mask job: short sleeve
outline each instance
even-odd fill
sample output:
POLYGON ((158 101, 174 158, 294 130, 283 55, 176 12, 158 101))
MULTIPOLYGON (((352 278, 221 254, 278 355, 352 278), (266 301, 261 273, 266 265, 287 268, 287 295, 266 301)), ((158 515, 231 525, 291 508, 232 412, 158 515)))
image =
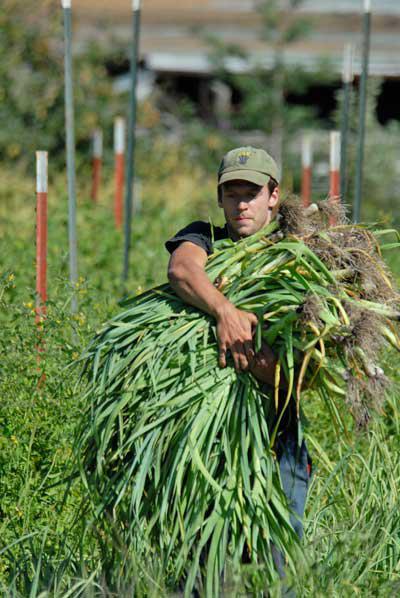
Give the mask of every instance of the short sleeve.
POLYGON ((202 221, 197 221, 188 225, 188 226, 176 233, 176 235, 167 241, 164 245, 171 255, 175 249, 182 243, 187 241, 191 242, 205 250, 208 256, 212 253, 212 241, 211 228, 210 224, 202 221))

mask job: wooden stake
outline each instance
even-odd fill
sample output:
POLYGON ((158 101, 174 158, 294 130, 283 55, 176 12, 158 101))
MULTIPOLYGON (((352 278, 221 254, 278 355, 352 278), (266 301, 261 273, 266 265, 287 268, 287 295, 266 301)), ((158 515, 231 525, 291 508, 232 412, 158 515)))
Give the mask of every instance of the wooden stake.
POLYGON ((102 159, 103 141, 103 137, 101 129, 96 129, 93 133, 92 147, 93 151, 92 160, 92 184, 91 197, 94 203, 97 203, 100 185, 101 177, 102 159))
POLYGON ((125 149, 125 119, 121 117, 116 117, 114 125, 114 142, 115 164, 115 185, 114 208, 115 225, 117 229, 122 229, 123 215, 123 204, 124 182, 124 171, 125 149))
POLYGON ((36 212, 36 323, 40 323, 45 315, 46 311, 47 291, 47 202, 48 180, 47 167, 48 169, 48 154, 44 151, 36 151, 36 193, 37 197, 36 212))
POLYGON ((312 140, 310 134, 304 134, 302 140, 302 170, 301 193, 302 202, 304 207, 308 207, 311 203, 312 177, 312 140))
POLYGON ((340 192, 342 201, 345 201, 347 189, 347 153, 348 137, 349 123, 350 101, 351 91, 353 79, 353 44, 350 43, 345 45, 344 50, 342 79, 343 101, 341 121, 341 163, 340 167, 341 179, 340 192))
POLYGON ((36 154, 36 297, 35 320, 37 331, 38 339, 36 348, 37 352, 37 361, 39 376, 37 387, 40 388, 44 383, 46 378, 44 371, 40 375, 41 369, 40 370, 41 355, 44 351, 44 342, 42 325, 46 314, 47 288, 47 206, 48 176, 47 172, 48 166, 48 154, 44 151, 37 151, 36 154))
MULTIPOLYGON (((331 131, 330 136, 330 175, 329 196, 332 201, 340 201, 340 139, 341 137, 339 132, 335 131, 331 131)), ((336 221, 332 218, 330 220, 330 225, 335 225, 336 221)))

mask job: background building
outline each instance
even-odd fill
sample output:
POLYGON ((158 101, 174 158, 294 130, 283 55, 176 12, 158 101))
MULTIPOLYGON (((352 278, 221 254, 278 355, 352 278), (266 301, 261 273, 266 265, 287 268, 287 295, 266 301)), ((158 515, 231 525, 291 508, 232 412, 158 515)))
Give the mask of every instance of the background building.
MULTIPOLYGON (((273 58, 271 49, 267 42, 260 40, 260 21, 256 0, 186 0, 178 3, 173 0, 142 0, 142 15, 141 56, 148 70, 161 80, 166 78, 179 90, 190 95, 201 102, 202 86, 207 85, 212 68, 208 56, 209 49, 205 40, 205 35, 212 35, 224 43, 237 44, 249 53, 254 61, 267 67, 272 66, 273 58)), ((288 3, 283 0, 278 3, 286 20, 306 16, 310 24, 310 31, 307 37, 289 46, 284 52, 283 58, 286 63, 313 69, 323 55, 329 58, 340 82, 344 44, 349 41, 355 44, 354 70, 357 78, 360 71, 362 0, 305 0, 295 12, 289 13, 287 9, 288 3)), ((382 123, 391 118, 400 118, 400 104, 396 99, 400 89, 400 3, 396 0, 372 0, 372 36, 370 66, 370 75, 384 78, 378 116, 382 123)), ((82 43, 94 37, 98 39, 111 33, 127 43, 130 35, 130 13, 131 3, 127 0, 75 0, 74 7, 77 36, 82 43)), ((319 90, 317 100, 330 109, 335 86, 327 86, 323 92, 319 90)), ((239 60, 232 60, 226 65, 230 70, 239 72, 247 67, 239 60)), ((316 102, 312 92, 309 98, 305 97, 305 102, 316 102)), ((143 80, 142 85, 149 87, 149 79, 143 80)))

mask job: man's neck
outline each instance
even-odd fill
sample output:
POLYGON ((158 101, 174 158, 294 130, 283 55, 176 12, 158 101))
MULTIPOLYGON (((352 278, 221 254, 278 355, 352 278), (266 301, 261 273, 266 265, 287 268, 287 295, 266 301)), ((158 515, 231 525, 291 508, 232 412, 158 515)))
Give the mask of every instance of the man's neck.
POLYGON ((225 225, 228 232, 229 238, 234 241, 238 241, 241 237, 232 229, 228 223, 225 224, 225 225))

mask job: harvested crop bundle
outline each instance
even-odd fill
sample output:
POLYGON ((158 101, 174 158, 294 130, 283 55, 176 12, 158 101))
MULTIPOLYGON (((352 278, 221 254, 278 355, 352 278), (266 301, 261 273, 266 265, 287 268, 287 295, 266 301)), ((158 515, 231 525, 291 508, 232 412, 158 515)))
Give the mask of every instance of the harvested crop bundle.
POLYGON ((279 219, 257 233, 234 244, 227 240, 217 243, 206 267, 209 276, 236 307, 257 314, 259 322, 255 337, 256 349, 266 340, 278 357, 273 390, 260 392, 259 383, 249 374, 237 374, 231 366, 220 370, 214 319, 183 303, 167 284, 124 302, 125 311, 109 322, 93 341, 86 355, 85 371, 90 381, 87 396, 89 408, 78 446, 83 475, 98 514, 118 524, 125 543, 139 547, 144 544, 157 546, 175 583, 185 578, 187 594, 204 579, 207 596, 217 596, 221 578, 228 565, 236 569, 243 560, 263 567, 267 582, 274 577, 271 543, 285 556, 289 566, 293 568, 298 544, 289 520, 290 512, 282 490, 274 452, 282 418, 291 405, 299 411, 302 390, 315 390, 327 405, 336 426, 343 426, 340 410, 349 408, 360 426, 366 423, 388 383, 378 361, 380 347, 385 340, 400 349, 396 322, 400 319, 400 298, 382 259, 378 239, 387 232, 373 232, 369 227, 343 224, 327 229, 325 203, 312 218, 305 219, 296 203, 289 201, 282 205, 279 219))

